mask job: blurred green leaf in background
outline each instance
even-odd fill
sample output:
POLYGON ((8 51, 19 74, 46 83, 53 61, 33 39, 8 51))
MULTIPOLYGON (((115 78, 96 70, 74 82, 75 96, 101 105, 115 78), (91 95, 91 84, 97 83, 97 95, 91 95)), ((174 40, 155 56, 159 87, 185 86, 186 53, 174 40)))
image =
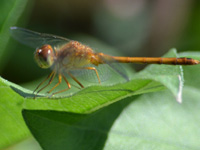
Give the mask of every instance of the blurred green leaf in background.
MULTIPOLYGON (((180 1, 182 0, 155 1, 135 0, 131 1, 89 0, 83 1, 79 0, 75 1, 71 0, 60 1, 48 0, 36 0, 32 1, 22 0, 0 0, 0 102, 0 149, 19 150, 38 150, 43 149, 52 150, 101 149, 110 150, 121 149, 126 150, 139 149, 167 149, 171 150, 186 149, 200 149, 199 139, 200 135, 199 123, 200 91, 200 66, 178 66, 150 65, 143 69, 145 65, 124 66, 131 80, 127 82, 120 79, 116 76, 112 76, 109 80, 104 82, 100 85, 83 81, 86 88, 79 90, 72 90, 65 93, 63 97, 57 96, 51 99, 44 97, 34 99, 32 92, 37 85, 50 72, 37 67, 33 59, 34 49, 22 45, 11 38, 9 32, 10 26, 18 26, 41 32, 59 35, 73 40, 77 40, 91 47, 96 51, 122 56, 152 56, 177 57, 190 57, 200 60, 199 46, 200 32, 199 26, 200 20, 200 2, 193 0, 180 1), (179 53, 170 47, 176 47, 178 51, 188 51, 179 53), (181 104, 176 102, 182 100, 181 104)), ((58 89, 62 89, 66 85, 61 85, 58 89)))

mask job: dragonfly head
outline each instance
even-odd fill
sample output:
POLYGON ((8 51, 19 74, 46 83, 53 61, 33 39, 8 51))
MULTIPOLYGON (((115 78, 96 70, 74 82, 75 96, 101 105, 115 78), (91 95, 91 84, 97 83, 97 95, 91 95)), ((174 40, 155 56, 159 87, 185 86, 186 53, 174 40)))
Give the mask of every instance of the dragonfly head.
POLYGON ((34 57, 38 65, 42 68, 48 68, 52 66, 54 62, 54 53, 53 49, 50 45, 46 44, 47 45, 44 45, 41 47, 37 49, 36 50, 34 54, 34 57))

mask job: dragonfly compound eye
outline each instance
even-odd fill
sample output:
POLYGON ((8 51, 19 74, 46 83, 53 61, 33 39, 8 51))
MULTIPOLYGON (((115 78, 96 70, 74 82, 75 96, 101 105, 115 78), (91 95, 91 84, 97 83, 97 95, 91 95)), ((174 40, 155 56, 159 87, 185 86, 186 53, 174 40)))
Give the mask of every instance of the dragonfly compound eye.
POLYGON ((54 53, 52 47, 49 45, 43 45, 41 48, 37 49, 36 50, 34 56, 35 59, 38 65, 42 68, 47 68, 51 67, 54 61, 54 53))

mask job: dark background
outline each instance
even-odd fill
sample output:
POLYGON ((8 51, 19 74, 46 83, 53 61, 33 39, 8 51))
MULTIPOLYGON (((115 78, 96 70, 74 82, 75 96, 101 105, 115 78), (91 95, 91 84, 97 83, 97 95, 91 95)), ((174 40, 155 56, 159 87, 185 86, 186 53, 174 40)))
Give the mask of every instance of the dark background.
MULTIPOLYGON (((49 33, 66 37, 67 38, 75 40, 79 40, 89 45, 92 41, 99 41, 119 51, 124 56, 161 56, 167 52, 171 48, 177 48, 178 52, 200 50, 200 1, 196 0, 154 0, 150 1, 144 0, 83 0, 35 0, 29 2, 24 11, 17 24, 13 24, 13 26, 18 26, 30 29, 35 31, 49 33)), ((33 50, 31 48, 24 46, 12 39, 11 39, 7 47, 7 51, 10 51, 5 64, 1 70, 1 76, 6 79, 15 83, 20 84, 32 81, 46 74, 48 71, 38 68, 33 59, 33 50)), ((94 47, 99 51, 107 51, 105 50, 101 50, 101 47, 94 47)), ((137 70, 141 69, 144 66, 136 66, 137 70)))

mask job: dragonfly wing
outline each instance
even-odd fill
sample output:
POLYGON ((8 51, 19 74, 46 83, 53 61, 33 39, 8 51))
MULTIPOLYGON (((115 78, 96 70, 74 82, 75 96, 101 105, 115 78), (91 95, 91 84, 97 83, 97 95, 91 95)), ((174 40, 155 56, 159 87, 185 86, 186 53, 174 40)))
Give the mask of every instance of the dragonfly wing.
POLYGON ((41 33, 37 32, 22 28, 18 27, 12 27, 10 28, 10 32, 12 36, 12 37, 21 43, 34 48, 39 47, 45 44, 50 44, 52 46, 56 46, 61 44, 65 44, 69 42, 71 40, 62 37, 53 35, 51 34, 41 33))
POLYGON ((108 65, 122 77, 127 81, 129 81, 129 78, 124 68, 118 63, 108 63, 108 65))
POLYGON ((89 81, 91 83, 97 83, 99 82, 95 71, 93 70, 84 69, 86 67, 91 67, 96 68, 97 71, 101 82, 103 82, 107 80, 111 77, 112 73, 112 72, 111 68, 107 65, 106 64, 102 65, 99 65, 97 68, 96 66, 91 64, 92 65, 87 65, 83 67, 83 69, 79 68, 81 69, 70 70, 71 73, 76 77, 81 79, 82 80, 89 81))
MULTIPOLYGON (((109 78, 111 78, 116 81, 117 81, 116 83, 122 79, 125 79, 128 81, 129 80, 127 75, 125 71, 122 66, 118 63, 114 63, 110 64, 103 64, 96 66, 91 64, 84 67, 91 67, 96 68, 98 74, 101 82, 108 82, 106 81, 111 79, 109 78)), ((74 70, 70 70, 70 71, 73 75, 79 79, 87 81, 91 83, 97 83, 99 82, 97 76, 96 72, 93 70, 84 69, 79 68, 81 69, 74 70)), ((123 81, 125 80, 121 80, 123 81)))
POLYGON ((77 70, 70 70, 72 74, 73 74, 78 77, 80 77, 88 81, 93 82, 98 82, 98 79, 95 71, 90 69, 91 70, 85 69, 83 69, 89 67, 96 68, 96 70, 98 73, 99 77, 102 83, 103 82, 107 80, 112 76, 112 78, 115 78, 117 74, 118 75, 127 81, 129 81, 129 78, 125 70, 116 60, 111 58, 108 60, 101 56, 98 57, 102 57, 101 59, 106 63, 102 64, 101 64, 97 66, 91 64, 83 67, 81 70, 81 68, 77 70))
POLYGON ((127 81, 129 81, 129 78, 125 70, 121 65, 122 64, 118 64, 120 63, 111 57, 108 59, 106 59, 102 56, 98 56, 100 57, 101 57, 101 58, 104 62, 105 63, 108 65, 116 72, 127 81))

